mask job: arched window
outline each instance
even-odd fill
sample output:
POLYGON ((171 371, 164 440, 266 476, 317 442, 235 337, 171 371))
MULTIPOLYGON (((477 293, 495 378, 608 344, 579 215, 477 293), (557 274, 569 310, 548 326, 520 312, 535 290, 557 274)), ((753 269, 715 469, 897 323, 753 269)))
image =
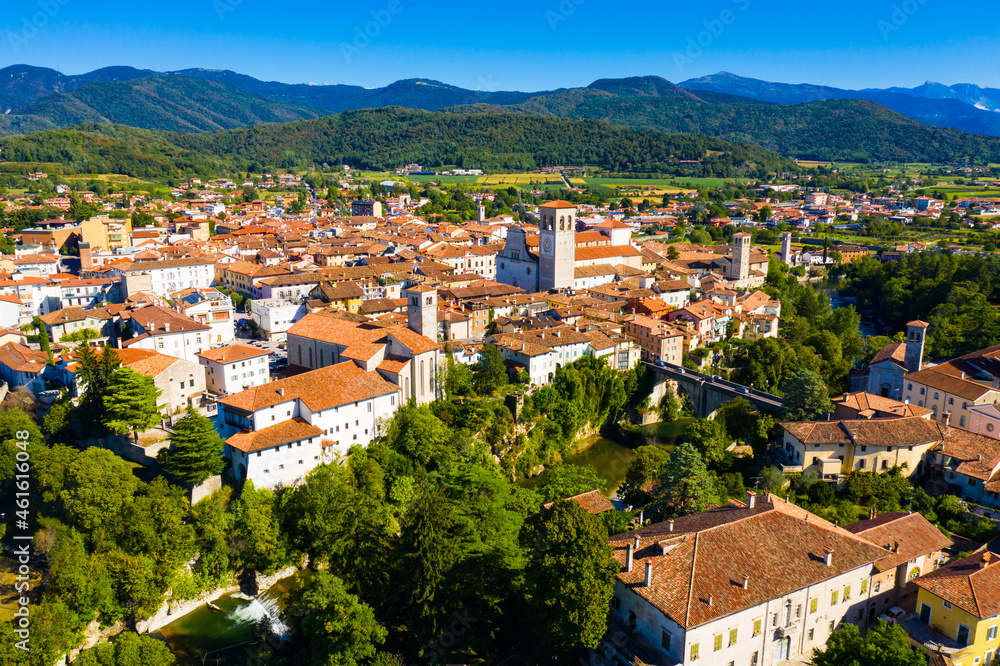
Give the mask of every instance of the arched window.
POLYGON ((309 350, 308 359, 309 357, 309 362, 308 364, 311 369, 313 366, 313 351, 311 347, 309 350))
POLYGON ((560 216, 559 221, 559 230, 564 230, 565 228, 565 218, 564 216, 560 216))

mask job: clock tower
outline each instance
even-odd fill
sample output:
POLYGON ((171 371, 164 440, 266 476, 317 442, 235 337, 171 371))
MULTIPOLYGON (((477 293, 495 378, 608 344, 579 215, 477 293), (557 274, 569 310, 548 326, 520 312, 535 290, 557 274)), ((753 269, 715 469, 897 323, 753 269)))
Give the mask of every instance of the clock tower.
POLYGON ((544 292, 555 289, 573 288, 575 275, 576 225, 577 207, 565 201, 553 201, 539 206, 539 226, 540 232, 539 255, 539 290, 544 292))

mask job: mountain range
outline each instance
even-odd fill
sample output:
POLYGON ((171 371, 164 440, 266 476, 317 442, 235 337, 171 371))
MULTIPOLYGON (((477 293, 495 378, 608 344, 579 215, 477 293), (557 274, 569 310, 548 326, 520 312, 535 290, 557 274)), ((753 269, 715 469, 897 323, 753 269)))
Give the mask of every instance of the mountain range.
POLYGON ((738 142, 753 143, 785 156, 809 159, 864 161, 946 161, 991 159, 1000 153, 1000 91, 967 84, 951 86, 929 83, 919 87, 853 91, 810 84, 782 84, 741 77, 725 72, 675 84, 656 76, 598 80, 586 87, 534 92, 469 90, 427 79, 407 79, 378 88, 344 85, 315 85, 268 82, 226 70, 196 69, 162 72, 115 66, 71 77, 51 69, 18 65, 0 69, 0 135, 14 135, 86 124, 116 124, 141 129, 176 132, 218 131, 263 124, 301 121, 353 110, 397 107, 464 114, 521 114, 580 120, 598 120, 638 130, 702 134, 738 142))

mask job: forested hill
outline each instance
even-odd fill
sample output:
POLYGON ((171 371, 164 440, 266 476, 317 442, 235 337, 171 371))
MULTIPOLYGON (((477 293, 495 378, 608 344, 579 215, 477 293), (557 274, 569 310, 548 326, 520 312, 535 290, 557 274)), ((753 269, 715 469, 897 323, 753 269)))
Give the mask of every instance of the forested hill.
POLYGON ((63 128, 85 123, 115 123, 138 128, 185 132, 196 132, 226 129, 271 122, 285 122, 319 117, 327 113, 322 109, 249 93, 225 82, 179 77, 154 77, 118 82, 90 83, 67 93, 58 93, 36 99, 13 114, 0 116, 0 134, 16 134, 28 131, 63 128))
POLYGON ((922 125, 877 103, 865 100, 833 100, 791 105, 769 104, 729 97, 724 104, 673 96, 619 96, 602 90, 575 89, 537 97, 512 106, 476 106, 456 107, 450 110, 465 112, 518 112, 576 119, 601 120, 636 129, 650 129, 669 132, 696 132, 733 141, 754 143, 783 155, 806 159, 846 161, 890 161, 947 162, 969 160, 979 163, 1000 161, 1000 137, 969 134, 956 130, 922 125))
POLYGON ((220 174, 302 166, 347 164, 358 168, 388 170, 416 161, 429 167, 454 165, 498 171, 523 171, 558 165, 590 165, 614 171, 665 172, 687 175, 760 176, 767 172, 792 168, 787 160, 757 146, 732 143, 705 136, 634 130, 602 122, 569 120, 518 114, 466 114, 419 111, 394 107, 381 109, 353 111, 316 119, 197 134, 148 131, 114 125, 87 125, 67 130, 54 130, 0 139, 0 155, 5 162, 55 162, 79 173, 118 173, 141 177, 164 177, 220 174), (681 160, 702 160, 700 165, 680 166, 681 160))

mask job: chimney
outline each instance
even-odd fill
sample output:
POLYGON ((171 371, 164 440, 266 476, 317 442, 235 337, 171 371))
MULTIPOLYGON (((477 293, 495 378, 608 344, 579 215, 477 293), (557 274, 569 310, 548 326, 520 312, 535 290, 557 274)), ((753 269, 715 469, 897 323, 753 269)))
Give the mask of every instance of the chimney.
POLYGON ((626 572, 631 572, 633 568, 633 555, 634 551, 633 546, 630 542, 627 547, 626 560, 626 572))
POLYGON ((876 507, 872 506, 870 509, 869 514, 869 520, 873 520, 877 518, 877 511, 876 507))
POLYGON ((285 395, 285 391, 283 387, 279 387, 277 390, 277 391, 280 396, 284 396, 285 395))
POLYGON ((983 554, 980 564, 981 569, 987 568, 990 564, 992 557, 992 553, 988 551, 983 554))
POLYGON ((709 594, 707 602, 709 606, 713 606, 714 604, 714 596, 711 594, 709 594))
POLYGON ((950 412, 947 412, 943 414, 943 422, 946 426, 950 424, 951 414, 950 412))
POLYGON ((672 533, 674 528, 674 519, 670 519, 666 522, 668 522, 668 532, 672 533))
POLYGON ((893 551, 894 553, 898 553, 900 544, 899 540, 895 540, 893 546, 893 551))
POLYGON ((748 589, 749 583, 749 576, 745 575, 744 574, 743 580, 742 587, 744 590, 748 589))
POLYGON ((824 562, 826 566, 832 566, 832 559, 834 550, 830 547, 828 545, 825 549, 824 562))
POLYGON ((755 508, 756 498, 756 493, 752 490, 747 490, 747 497, 746 504, 747 508, 751 509, 755 508))
POLYGON ((653 577, 652 564, 651 560, 647 560, 645 564, 645 576, 644 583, 645 587, 652 587, 653 577))
POLYGON ((638 535, 634 536, 634 540, 633 544, 635 549, 638 550, 640 543, 640 538, 638 535))
POLYGON ((965 371, 960 371, 960 379, 964 379, 966 374, 965 371))
POLYGON ((789 503, 790 494, 786 494, 785 501, 786 504, 789 503))
POLYGON ((165 322, 164 324, 164 328, 165 332, 169 332, 170 330, 170 324, 169 322, 165 322))

